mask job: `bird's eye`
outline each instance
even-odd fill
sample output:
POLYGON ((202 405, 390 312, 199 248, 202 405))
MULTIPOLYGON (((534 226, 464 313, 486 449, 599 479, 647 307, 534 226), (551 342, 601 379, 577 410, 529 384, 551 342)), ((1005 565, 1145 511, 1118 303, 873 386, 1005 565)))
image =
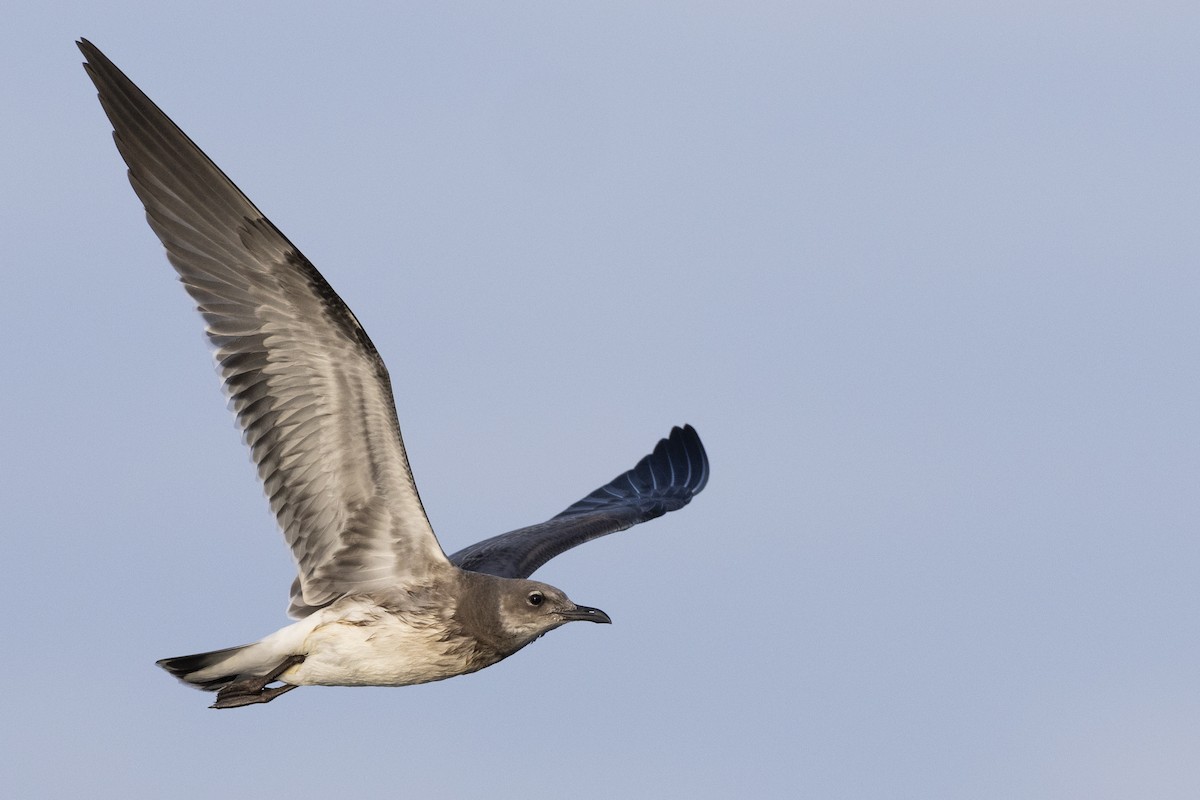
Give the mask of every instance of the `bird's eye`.
POLYGON ((530 605, 536 607, 541 605, 544 600, 544 595, 539 591, 534 591, 529 593, 527 600, 530 605))

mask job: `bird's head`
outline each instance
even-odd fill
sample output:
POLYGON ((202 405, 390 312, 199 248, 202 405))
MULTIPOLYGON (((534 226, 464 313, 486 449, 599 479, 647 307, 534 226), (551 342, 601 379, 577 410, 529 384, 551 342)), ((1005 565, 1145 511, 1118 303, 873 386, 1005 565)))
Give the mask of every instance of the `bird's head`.
POLYGON ((566 623, 574 621, 587 621, 599 623, 611 623, 609 616, 600 609, 575 604, 561 590, 547 584, 529 580, 506 580, 499 596, 500 605, 499 616, 501 624, 509 635, 526 643, 530 642, 547 632, 566 623))

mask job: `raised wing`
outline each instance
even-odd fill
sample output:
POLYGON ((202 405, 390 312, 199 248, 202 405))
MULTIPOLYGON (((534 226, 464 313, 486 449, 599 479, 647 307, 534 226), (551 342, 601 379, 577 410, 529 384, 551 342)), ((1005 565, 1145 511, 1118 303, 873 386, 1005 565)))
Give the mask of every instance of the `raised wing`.
POLYGON ((683 507, 705 486, 710 471, 707 456, 695 429, 686 424, 682 429, 675 426, 667 439, 660 440, 651 454, 641 459, 636 466, 547 521, 499 535, 474 544, 450 556, 451 562, 463 569, 510 578, 527 578, 550 559, 574 547, 599 537, 625 529, 683 507))
POLYGON ((297 562, 299 574, 290 612, 300 617, 348 592, 402 584, 447 564, 420 502, 402 442, 388 372, 361 324, 315 268, 190 139, 95 47, 85 40, 78 43, 103 107, 113 125, 115 142, 129 169, 129 179, 145 207, 147 219, 204 318, 224 385, 277 519, 297 562))

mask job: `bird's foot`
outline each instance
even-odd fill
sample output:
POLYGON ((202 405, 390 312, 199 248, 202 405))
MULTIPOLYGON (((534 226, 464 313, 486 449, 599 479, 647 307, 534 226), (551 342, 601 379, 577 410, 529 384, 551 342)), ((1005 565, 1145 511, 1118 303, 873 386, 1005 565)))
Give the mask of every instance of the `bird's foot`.
POLYGON ((274 687, 268 686, 288 669, 304 661, 304 655, 294 655, 289 657, 268 674, 263 676, 249 676, 233 681, 218 691, 216 700, 211 707, 217 709, 232 708, 268 702, 298 686, 285 683, 274 687))

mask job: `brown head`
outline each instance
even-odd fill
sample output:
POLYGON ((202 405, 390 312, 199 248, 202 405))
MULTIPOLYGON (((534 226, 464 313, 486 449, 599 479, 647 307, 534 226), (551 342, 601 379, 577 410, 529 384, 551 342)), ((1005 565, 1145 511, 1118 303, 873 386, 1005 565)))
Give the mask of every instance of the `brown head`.
POLYGON ((551 630, 569 622, 580 621, 611 623, 609 616, 600 609, 575 604, 558 588, 541 582, 523 579, 511 579, 463 571, 458 603, 454 616, 471 636, 505 656, 523 647, 551 630))

